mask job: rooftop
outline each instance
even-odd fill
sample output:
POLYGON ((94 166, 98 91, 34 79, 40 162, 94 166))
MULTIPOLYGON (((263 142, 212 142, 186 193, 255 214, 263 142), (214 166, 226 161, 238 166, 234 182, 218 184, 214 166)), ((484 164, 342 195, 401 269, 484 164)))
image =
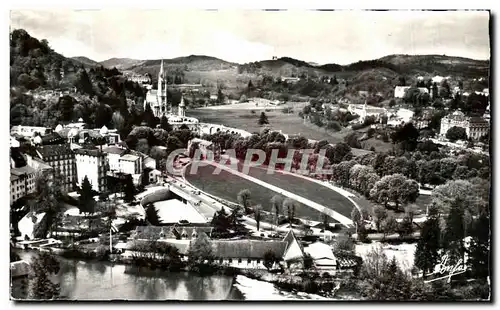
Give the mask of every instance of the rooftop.
POLYGON ((18 176, 20 176, 26 174, 31 174, 36 172, 37 171, 33 168, 29 166, 23 166, 25 167, 16 168, 12 168, 11 170, 11 174, 18 176))
POLYGON ((137 161, 139 158, 139 156, 131 155, 132 154, 127 154, 122 156, 121 155, 120 160, 131 161, 137 161))
POLYGON ((99 149, 85 149, 81 148, 83 149, 75 149, 74 152, 75 154, 91 156, 96 156, 94 157, 101 156, 105 156, 105 153, 100 151, 99 149))
POLYGON ((42 157, 42 159, 43 159, 50 156, 57 156, 64 155, 73 154, 73 152, 68 144, 59 144, 55 145, 49 145, 41 146, 37 147, 37 150, 42 157))
POLYGON ((105 153, 112 154, 116 154, 121 155, 125 153, 126 151, 127 150, 116 146, 109 146, 107 147, 103 147, 102 150, 105 153))

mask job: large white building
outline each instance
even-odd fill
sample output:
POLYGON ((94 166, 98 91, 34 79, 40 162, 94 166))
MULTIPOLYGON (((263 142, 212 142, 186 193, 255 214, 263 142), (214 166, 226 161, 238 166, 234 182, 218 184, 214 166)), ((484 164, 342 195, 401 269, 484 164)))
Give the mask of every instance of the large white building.
POLYGON ((77 183, 80 187, 85 177, 87 177, 94 190, 98 192, 102 192, 106 190, 106 182, 108 167, 107 162, 107 158, 106 153, 102 152, 97 149, 75 149, 75 154, 77 173, 77 183))
POLYGON ((467 134, 467 138, 471 138, 476 140, 488 134, 490 125, 487 120, 481 117, 467 117, 463 113, 459 111, 455 111, 455 112, 441 119, 440 135, 445 136, 448 130, 453 127, 457 127, 464 128, 467 134))

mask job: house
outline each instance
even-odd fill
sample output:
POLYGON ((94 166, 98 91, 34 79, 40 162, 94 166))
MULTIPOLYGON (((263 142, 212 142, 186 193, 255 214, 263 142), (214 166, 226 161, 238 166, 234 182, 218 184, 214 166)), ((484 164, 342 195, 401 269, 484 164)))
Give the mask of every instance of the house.
POLYGON ((58 144, 56 145, 50 145, 40 146, 36 148, 36 152, 39 158, 45 163, 53 168, 54 173, 58 176, 63 192, 72 192, 74 183, 76 180, 76 170, 75 155, 68 144, 58 144))
POLYGON ((313 260, 313 263, 316 268, 320 270, 333 270, 337 269, 337 260, 330 246, 324 243, 320 242, 315 242, 304 248, 305 252, 309 254, 313 260))

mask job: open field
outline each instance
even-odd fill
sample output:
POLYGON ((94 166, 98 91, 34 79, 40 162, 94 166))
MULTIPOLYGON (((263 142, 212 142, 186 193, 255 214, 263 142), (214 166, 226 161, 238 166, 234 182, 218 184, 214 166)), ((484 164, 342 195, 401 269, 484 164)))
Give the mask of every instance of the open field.
MULTIPOLYGON (((266 212, 271 210, 270 200, 276 192, 250 181, 222 170, 218 175, 212 172, 216 169, 212 166, 198 167, 198 172, 195 174, 189 174, 190 167, 187 168, 186 178, 189 182, 203 190, 227 200, 236 202, 237 193, 243 189, 249 189, 252 194, 253 204, 261 204, 266 212)), ((350 214, 354 206, 347 198, 336 192, 328 188, 292 175, 285 175, 277 173, 273 174, 267 174, 267 169, 263 169, 259 167, 250 168, 249 176, 297 195, 335 211, 346 217, 350 218, 350 214)), ((296 212, 297 217, 305 218, 310 220, 321 221, 322 217, 320 212, 305 205, 302 205, 296 212)))
MULTIPOLYGON (((216 167, 210 166, 198 167, 198 174, 186 174, 187 181, 203 191, 226 200, 237 203, 237 196, 240 191, 246 189, 250 190, 251 194, 251 204, 256 205, 260 204, 264 211, 271 212, 271 205, 270 201, 273 196, 279 193, 232 174, 226 171, 222 171, 218 174, 212 174, 216 167)), ((299 207, 295 211, 296 217, 316 221, 322 221, 322 213, 305 205, 298 203, 299 207)), ((330 222, 335 222, 332 218, 330 222)))
MULTIPOLYGON (((290 135, 301 135, 313 140, 326 140, 330 143, 335 144, 343 141, 345 136, 353 131, 350 129, 345 129, 339 132, 332 132, 308 123, 304 123, 297 114, 303 107, 304 103, 299 102, 287 104, 286 106, 292 106, 295 112, 288 114, 283 113, 280 109, 266 109, 265 112, 269 121, 267 128, 290 135)), ((230 127, 242 129, 252 133, 258 132, 267 127, 258 125, 259 116, 262 110, 254 109, 255 113, 245 105, 240 109, 229 106, 222 106, 220 109, 215 107, 208 109, 203 108, 186 111, 187 116, 198 118, 200 122, 220 124, 230 127)), ((373 141, 377 150, 389 149, 390 144, 386 143, 382 147, 383 141, 373 141)), ((355 156, 364 154, 370 151, 359 149, 352 149, 355 156)), ((370 144, 374 138, 363 142, 370 144)))
MULTIPOLYGON (((259 132, 266 127, 258 125, 260 110, 253 114, 247 109, 242 110, 230 109, 219 110, 203 109, 197 109, 186 111, 187 116, 199 118, 200 122, 222 124, 229 127, 233 127, 245 130, 251 132, 259 132)), ((304 124, 297 114, 299 110, 294 108, 294 113, 289 114, 285 114, 280 110, 270 110, 265 112, 269 121, 269 128, 276 131, 281 131, 289 135, 298 134, 302 135, 310 139, 317 140, 325 139, 332 143, 338 143, 341 139, 333 137, 328 133, 323 130, 317 130, 304 124)))

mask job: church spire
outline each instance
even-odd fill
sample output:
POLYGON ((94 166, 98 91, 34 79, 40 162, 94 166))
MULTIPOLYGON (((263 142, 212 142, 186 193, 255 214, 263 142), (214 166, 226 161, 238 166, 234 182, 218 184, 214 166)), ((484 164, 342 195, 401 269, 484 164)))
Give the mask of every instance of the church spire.
POLYGON ((164 78, 164 67, 163 58, 161 61, 160 74, 159 72, 160 78, 164 78))

